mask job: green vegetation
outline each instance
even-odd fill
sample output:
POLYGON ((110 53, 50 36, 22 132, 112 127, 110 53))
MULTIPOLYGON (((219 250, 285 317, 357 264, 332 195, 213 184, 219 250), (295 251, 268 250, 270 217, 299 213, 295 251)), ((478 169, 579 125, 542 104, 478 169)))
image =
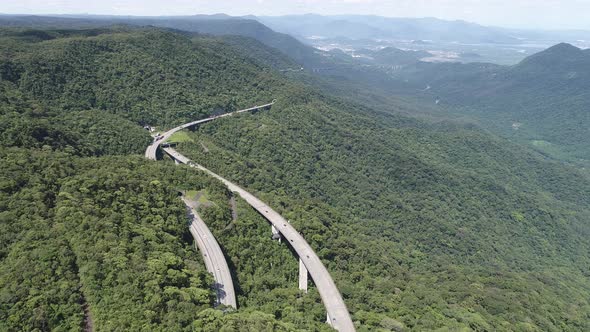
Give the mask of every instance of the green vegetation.
MULTIPOLYGON (((246 324, 253 330, 294 330, 296 325, 286 325, 251 308, 231 315, 208 312, 213 303, 212 279, 202 266, 186 225, 185 207, 178 198, 178 190, 201 190, 218 196, 227 194, 221 185, 191 170, 141 160, 137 157, 107 157, 142 153, 151 140, 149 133, 137 124, 147 123, 164 125, 252 104, 257 97, 265 100, 264 72, 218 40, 207 38, 192 40, 180 35, 154 29, 134 30, 124 28, 112 30, 55 31, 2 30, 0 98, 1 211, 0 330, 80 330, 88 319, 98 330, 183 330, 229 328, 246 324), (173 85, 177 92, 165 88, 173 85)), ((311 317, 307 326, 324 326, 311 317)))
POLYGON ((111 113, 85 110, 79 110, 68 112, 64 112, 60 109, 41 102, 20 89, 20 81, 6 81, 7 74, 2 72, 0 84, 0 146, 11 147, 9 146, 32 148, 47 148, 55 150, 63 150, 84 156, 95 155, 118 154, 122 155, 140 153, 151 140, 147 132, 132 122, 111 113))
POLYGON ((173 142, 179 142, 177 143, 186 142, 193 142, 192 138, 189 137, 188 133, 184 131, 180 131, 173 134, 168 141, 173 142))
POLYGON ((248 63, 220 41, 212 38, 198 38, 192 41, 185 36, 156 29, 132 30, 122 28, 118 30, 97 31, 89 30, 83 38, 80 32, 47 32, 52 38, 41 42, 33 42, 22 37, 23 31, 5 32, 0 44, 0 67, 5 69, 0 75, 19 87, 21 92, 36 100, 43 100, 48 107, 58 109, 62 112, 91 110, 113 113, 137 123, 168 126, 208 115, 272 100, 272 89, 279 89, 283 84, 254 62, 248 63))
POLYGON ((136 157, 79 158, 68 154, 11 148, 0 150, 1 173, 0 178, 2 213, 0 227, 2 238, 0 252, 0 330, 81 330, 85 316, 83 308, 87 307, 95 328, 99 330, 131 330, 191 331, 200 326, 242 324, 252 321, 252 326, 283 326, 269 316, 254 312, 227 315, 213 314, 206 310, 212 308, 214 294, 210 288, 213 279, 206 271, 192 245, 186 224, 188 220, 184 205, 178 198, 178 191, 190 188, 207 188, 218 196, 226 194, 223 186, 210 178, 186 168, 175 167, 171 164, 151 163, 136 157))
POLYGON ((339 285, 360 330, 399 324, 413 330, 449 329, 504 330, 512 326, 524 329, 550 331, 587 329, 590 287, 587 281, 588 248, 586 221, 590 214, 586 207, 590 185, 575 170, 545 160, 534 152, 483 133, 473 127, 444 123, 431 125, 404 117, 361 113, 357 109, 328 100, 313 99, 306 103, 303 96, 294 95, 289 101, 276 104, 271 111, 206 124, 192 134, 194 142, 203 141, 212 148, 205 154, 198 144, 184 143, 178 147, 184 154, 248 188, 275 207, 301 231, 323 259, 339 285))
MULTIPOLYGON (((232 218, 230 195, 222 184, 190 168, 143 160, 139 155, 152 139, 142 125, 157 125, 163 128, 219 113, 278 99, 272 110, 226 118, 174 136, 184 154, 254 192, 278 210, 298 228, 328 267, 349 307, 359 331, 444 330, 590 331, 589 234, 590 181, 573 168, 547 160, 532 149, 511 143, 471 126, 449 121, 435 123, 395 114, 416 112, 412 99, 373 108, 386 98, 361 106, 352 100, 370 95, 359 87, 320 82, 305 73, 281 73, 275 70, 293 63, 278 51, 239 37, 214 38, 152 28, 117 27, 110 29, 68 30, 0 29, 0 298, 0 330, 82 330, 86 321, 92 321, 96 330, 257 331, 329 330, 317 290, 311 285, 308 295, 297 291, 297 260, 287 245, 272 241, 268 222, 237 198, 237 219, 232 218), (188 231, 185 206, 178 197, 180 192, 209 201, 198 208, 225 251, 236 282, 239 309, 213 308, 212 278, 205 270, 188 231), (331 92, 348 98, 328 96, 331 92)), ((364 71, 362 79, 381 77, 364 71)))
POLYGON ((210 278, 202 266, 195 259, 194 251, 186 240, 185 211, 172 187, 161 185, 159 179, 168 182, 173 178, 182 179, 187 175, 186 183, 203 186, 211 180, 193 173, 146 163, 135 158, 78 159, 70 155, 43 151, 12 149, 2 149, 0 156, 2 164, 2 236, 0 296, 0 330, 74 330, 82 326, 84 305, 88 305, 96 327, 109 330, 119 328, 129 330, 150 329, 185 330, 190 327, 198 309, 210 307, 212 294, 207 285, 210 278))
POLYGON ((590 54, 569 44, 558 44, 542 52, 531 56, 514 66, 502 66, 478 63, 466 64, 433 64, 421 63, 394 74, 399 81, 396 89, 399 93, 419 96, 428 100, 440 99, 441 103, 437 113, 466 115, 478 120, 480 124, 498 134, 524 144, 532 140, 549 142, 553 145, 550 149, 539 147, 539 151, 553 158, 581 165, 587 165, 590 158, 590 112, 590 96, 587 88, 590 84, 590 54), (431 86, 430 90, 419 92, 427 85, 431 86), (513 123, 521 123, 520 128, 514 128, 513 123), (407 79, 407 84, 398 85, 407 79))

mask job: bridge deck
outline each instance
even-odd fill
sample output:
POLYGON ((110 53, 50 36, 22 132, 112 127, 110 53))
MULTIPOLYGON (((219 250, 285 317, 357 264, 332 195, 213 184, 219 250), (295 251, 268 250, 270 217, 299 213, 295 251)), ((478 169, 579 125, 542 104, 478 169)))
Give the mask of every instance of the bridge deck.
POLYGON ((264 108, 272 106, 274 104, 274 100, 273 102, 267 104, 256 106, 249 108, 236 111, 233 112, 211 117, 204 119, 198 120, 181 125, 170 130, 164 133, 160 138, 156 140, 146 149, 145 156, 148 159, 153 160, 157 160, 157 151, 159 147, 162 143, 167 141, 174 133, 183 129, 194 126, 198 124, 209 122, 217 119, 255 110, 264 108))
POLYGON ((187 199, 183 196, 183 200, 191 212, 193 219, 190 225, 190 231, 203 257, 207 270, 213 274, 215 281, 214 288, 216 292, 218 303, 237 308, 236 297, 230 271, 221 248, 213 235, 195 209, 191 207, 187 199))

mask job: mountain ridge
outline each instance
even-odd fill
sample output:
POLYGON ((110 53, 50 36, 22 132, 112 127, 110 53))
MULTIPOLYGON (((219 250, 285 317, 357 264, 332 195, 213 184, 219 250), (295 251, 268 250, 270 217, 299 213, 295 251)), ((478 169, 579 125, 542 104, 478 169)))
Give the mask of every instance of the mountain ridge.
POLYGON ((526 70, 544 72, 554 71, 557 70, 586 71, 590 70, 590 56, 581 49, 568 43, 559 43, 545 50, 528 57, 513 67, 516 70, 526 70))
POLYGON ((326 37, 336 37, 340 35, 354 36, 359 39, 366 38, 385 38, 418 40, 429 39, 466 42, 513 43, 518 40, 496 29, 461 20, 450 21, 433 18, 410 18, 388 17, 373 15, 336 15, 326 16, 314 14, 308 15, 266 16, 259 16, 258 20, 276 30, 305 37, 315 35, 322 35, 326 37), (333 24, 339 21, 341 30, 335 33, 325 29, 328 24, 333 24), (370 33, 357 33, 363 30, 367 31, 378 32, 376 36, 370 33), (367 30, 368 26, 374 30, 367 30))

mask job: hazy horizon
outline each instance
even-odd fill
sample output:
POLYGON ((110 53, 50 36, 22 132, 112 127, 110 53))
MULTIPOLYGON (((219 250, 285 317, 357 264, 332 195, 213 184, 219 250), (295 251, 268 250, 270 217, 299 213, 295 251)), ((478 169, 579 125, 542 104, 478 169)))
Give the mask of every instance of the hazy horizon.
POLYGON ((590 2, 579 0, 558 1, 506 0, 477 1, 461 0, 434 1, 430 0, 400 0, 395 2, 380 0, 299 0, 295 1, 239 0, 230 1, 222 0, 213 2, 198 0, 144 0, 104 0, 99 3, 84 2, 77 0, 24 0, 14 1, 10 0, 0 3, 0 13, 12 15, 18 14, 31 15, 110 15, 133 16, 175 16, 225 14, 232 16, 272 16, 314 14, 327 16, 336 15, 375 15, 387 17, 396 17, 419 18, 432 17, 447 20, 462 20, 488 26, 513 28, 565 30, 589 30, 590 26, 586 13, 590 12, 590 2))

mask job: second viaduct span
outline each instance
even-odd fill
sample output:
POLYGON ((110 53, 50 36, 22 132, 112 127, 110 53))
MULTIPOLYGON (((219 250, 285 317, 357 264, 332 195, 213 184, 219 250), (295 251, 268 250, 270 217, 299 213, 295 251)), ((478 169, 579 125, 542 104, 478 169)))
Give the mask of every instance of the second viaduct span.
MULTIPOLYGON (((255 209, 271 223, 274 232, 279 232, 282 236, 291 246, 300 258, 300 288, 307 287, 307 272, 311 276, 316 286, 327 312, 327 322, 338 331, 355 331, 354 325, 347 308, 338 289, 331 276, 315 252, 303 237, 287 220, 265 203, 244 189, 204 167, 193 162, 170 147, 162 149, 176 161, 198 169, 205 172, 221 181, 233 192, 237 193, 250 205, 255 209)), ((146 149, 146 158, 156 160, 158 147, 177 131, 202 123, 208 122, 219 118, 272 106, 274 101, 272 103, 192 122, 176 127, 165 133, 146 149)))
POLYGON ((165 142, 175 133, 181 130, 200 124, 212 121, 221 118, 235 115, 236 114, 253 111, 270 107, 276 102, 273 101, 270 103, 232 112, 195 121, 184 124, 171 129, 160 136, 146 149, 145 155, 146 159, 157 160, 157 152, 160 145, 165 142))

